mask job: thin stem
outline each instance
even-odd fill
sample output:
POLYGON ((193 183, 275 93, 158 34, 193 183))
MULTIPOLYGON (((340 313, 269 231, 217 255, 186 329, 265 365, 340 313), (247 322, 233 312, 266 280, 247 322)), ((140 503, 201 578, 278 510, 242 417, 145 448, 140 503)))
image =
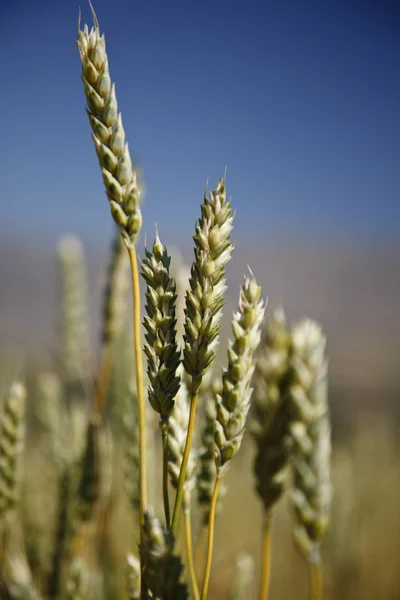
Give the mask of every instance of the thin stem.
POLYGON ((315 557, 308 562, 309 573, 310 581, 310 600, 322 600, 323 596, 322 573, 320 558, 319 557, 315 557))
POLYGON ((134 340, 134 346, 136 369, 137 398, 138 412, 139 448, 139 478, 140 510, 141 540, 142 539, 144 520, 144 515, 147 508, 147 475, 146 452, 146 424, 145 407, 142 358, 141 343, 140 291, 139 278, 136 250, 134 246, 127 246, 130 261, 132 278, 133 298, 133 318, 134 340))
POLYGON ((196 543, 195 552, 195 568, 198 578, 202 572, 203 568, 204 552, 204 546, 207 536, 208 527, 207 526, 207 522, 203 522, 199 536, 196 543))
POLYGON ((97 380, 95 388, 95 411, 103 419, 106 407, 106 400, 110 381, 112 365, 112 344, 108 342, 104 344, 102 351, 97 380))
POLYGON ((176 536, 182 502, 183 497, 184 485, 186 477, 187 466, 189 458, 192 442, 195 423, 198 396, 198 392, 201 383, 201 379, 199 380, 192 380, 192 391, 190 409, 187 433, 186 441, 180 471, 176 495, 173 515, 172 524, 172 533, 176 536))
POLYGON ((262 574, 260 591, 259 596, 259 600, 268 600, 270 580, 271 558, 271 535, 272 515, 267 513, 266 513, 264 517, 263 547, 262 562, 262 574))
POLYGON ((212 560, 214 537, 215 518, 218 493, 221 481, 221 478, 217 476, 215 483, 212 497, 210 507, 208 539, 207 557, 202 589, 201 600, 207 600, 208 588, 210 579, 212 560))
POLYGON ((194 600, 198 600, 200 599, 193 557, 192 544, 191 518, 189 506, 185 506, 183 511, 184 515, 185 538, 186 546, 187 563, 188 567, 190 581, 194 600))
POLYGON ((163 497, 166 526, 169 530, 170 526, 170 510, 168 488, 168 424, 161 420, 159 424, 161 432, 163 449, 163 468, 162 481, 163 497))

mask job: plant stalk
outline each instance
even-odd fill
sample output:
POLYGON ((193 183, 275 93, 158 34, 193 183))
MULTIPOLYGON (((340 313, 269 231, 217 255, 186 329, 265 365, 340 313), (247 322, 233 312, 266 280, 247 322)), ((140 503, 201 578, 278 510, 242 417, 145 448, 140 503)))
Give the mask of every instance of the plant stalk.
POLYGON ((197 576, 200 577, 203 570, 204 550, 205 542, 207 538, 207 532, 208 530, 207 523, 203 522, 200 533, 196 543, 194 560, 195 562, 195 568, 197 576))
POLYGON ((183 497, 184 486, 186 477, 187 466, 189 458, 193 437, 197 407, 198 393, 201 383, 201 379, 197 380, 192 380, 192 384, 190 409, 188 427, 186 440, 179 477, 175 501, 172 523, 172 534, 176 537, 179 518, 183 497))
POLYGON ((140 304, 140 289, 136 250, 134 246, 127 246, 131 268, 133 295, 133 316, 134 346, 136 370, 137 397, 138 413, 139 447, 139 474, 140 512, 141 539, 143 534, 144 516, 147 507, 147 474, 146 451, 146 424, 143 371, 141 344, 141 327, 140 304))
POLYGON ((259 600, 268 600, 270 582, 271 560, 271 533, 272 517, 271 513, 266 513, 264 516, 263 545, 262 564, 262 571, 261 584, 259 596, 259 600))
POLYGON ((212 559, 214 539, 215 518, 218 493, 221 481, 221 478, 217 476, 215 482, 213 493, 210 506, 209 524, 208 537, 208 543, 206 565, 204 574, 203 585, 202 589, 201 600, 206 600, 207 598, 209 584, 211 572, 212 559))
POLYGON ((193 598, 195 600, 200 600, 199 592, 196 575, 193 556, 192 543, 191 516, 190 511, 190 507, 185 506, 183 511, 184 515, 185 540, 186 544, 187 563, 188 567, 190 582, 192 590, 193 598))
POLYGON ((322 572, 320 559, 318 555, 318 557, 314 557, 308 561, 308 565, 310 582, 310 600, 322 600, 323 596, 322 572))
POLYGON ((167 529, 170 529, 170 510, 168 488, 168 423, 160 420, 160 427, 162 439, 163 453, 163 467, 162 482, 163 496, 164 508, 166 524, 167 529))

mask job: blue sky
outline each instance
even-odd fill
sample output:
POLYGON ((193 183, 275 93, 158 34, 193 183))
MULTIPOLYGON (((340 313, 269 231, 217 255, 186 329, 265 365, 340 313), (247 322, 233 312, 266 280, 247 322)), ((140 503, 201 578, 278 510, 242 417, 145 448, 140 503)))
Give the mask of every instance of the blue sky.
MULTIPOLYGON (((222 0, 184 1, 95 0, 95 9, 106 38, 111 72, 131 152, 144 171, 147 193, 143 208, 146 230, 152 233, 154 221, 168 239, 190 238, 207 177, 212 185, 228 165, 228 192, 237 210, 236 235, 278 236, 293 234, 351 240, 365 237, 380 241, 396 237, 400 229, 400 77, 400 10, 396 2, 283 0, 279 2, 222 0)), ((79 2, 71 0, 2 0, 0 11, 2 137, 0 145, 2 188, 0 207, 0 233, 54 239, 63 232, 74 232, 97 244, 110 236, 111 222, 84 107, 79 58, 75 44, 79 2)), ((83 21, 91 24, 91 14, 85 0, 81 0, 83 21)))

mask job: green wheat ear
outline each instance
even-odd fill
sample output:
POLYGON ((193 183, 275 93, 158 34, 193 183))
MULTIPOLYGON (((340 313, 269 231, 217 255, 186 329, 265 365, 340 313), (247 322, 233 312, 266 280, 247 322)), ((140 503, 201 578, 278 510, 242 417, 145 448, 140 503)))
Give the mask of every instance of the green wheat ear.
POLYGON ((146 297, 146 314, 144 321, 146 342, 144 348, 147 358, 147 371, 149 379, 148 398, 152 407, 160 416, 160 421, 167 424, 174 406, 174 399, 179 390, 180 378, 177 373, 180 362, 180 354, 177 343, 176 320, 176 285, 169 272, 171 259, 166 248, 161 242, 157 231, 152 250, 145 249, 145 257, 142 262, 142 275, 147 284, 146 297))
POLYGON ((133 245, 140 230, 142 222, 140 206, 141 190, 138 181, 138 173, 133 167, 127 143, 125 141, 125 133, 115 94, 115 85, 111 83, 104 34, 101 35, 98 21, 92 6, 91 7, 94 25, 89 32, 87 25, 81 31, 79 18, 77 43, 82 65, 82 78, 87 104, 87 111, 92 131, 92 135, 100 166, 112 215, 127 245, 133 245))
POLYGON ((23 449, 25 428, 24 426, 26 393, 24 386, 21 383, 17 382, 12 384, 8 395, 5 401, 1 417, 0 428, 0 517, 4 517, 5 513, 17 505, 19 498, 19 462, 21 453, 23 449))

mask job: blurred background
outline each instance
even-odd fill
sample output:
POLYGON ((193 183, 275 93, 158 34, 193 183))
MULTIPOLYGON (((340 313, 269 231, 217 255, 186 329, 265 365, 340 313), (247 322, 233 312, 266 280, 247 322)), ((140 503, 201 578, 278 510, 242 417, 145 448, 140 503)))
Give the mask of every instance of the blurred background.
MULTIPOLYGON (((400 599, 400 524, 398 502, 400 487, 399 449, 400 383, 400 168, 400 5, 394 1, 259 1, 148 2, 127 0, 96 0, 95 7, 107 44, 110 68, 131 152, 142 170, 146 187, 143 230, 151 240, 157 223, 162 240, 190 265, 193 253, 191 239, 207 179, 212 188, 227 165, 227 189, 236 210, 234 259, 228 271, 229 287, 226 312, 226 331, 245 267, 250 264, 269 299, 269 311, 281 303, 291 321, 307 315, 321 322, 328 336, 336 493, 332 529, 326 544, 327 593, 333 598, 400 599)), ((113 228, 87 121, 78 54, 75 44, 79 5, 71 0, 2 1, 0 8, 0 42, 2 130, 0 152, 2 191, 0 205, 0 370, 6 379, 25 366, 34 371, 53 366, 57 352, 59 327, 55 246, 62 233, 78 235, 87 248, 92 336, 97 341, 101 292, 113 228)), ((290 546, 290 523, 285 505, 276 527, 276 568, 273 572, 273 598, 305 598, 291 582, 293 573, 302 570, 301 560, 279 549, 281 538, 290 546)), ((258 557, 259 534, 252 509, 252 528, 244 517, 229 551, 246 550, 258 557)), ((230 519, 257 500, 232 493, 231 512, 221 516, 219 538, 231 537, 230 519)), ((250 465, 251 443, 246 444, 232 479, 233 489, 241 477, 249 478, 249 495, 253 487, 250 465)), ((82 21, 92 24, 89 6, 82 2, 82 21)), ((227 582, 234 557, 225 559, 227 582)))

